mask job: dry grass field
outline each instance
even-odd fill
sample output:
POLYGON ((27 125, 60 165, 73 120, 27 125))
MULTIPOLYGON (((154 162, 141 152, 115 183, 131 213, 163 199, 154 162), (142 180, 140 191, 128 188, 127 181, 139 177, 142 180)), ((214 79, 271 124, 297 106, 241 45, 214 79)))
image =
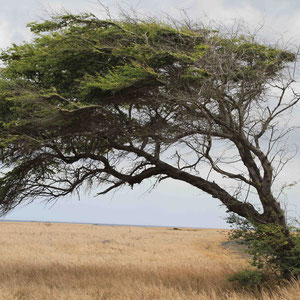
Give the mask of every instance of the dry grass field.
POLYGON ((84 300, 89 299, 94 300, 99 299, 125 300, 184 299, 192 300, 237 299, 243 300, 258 299, 275 299, 300 300, 300 283, 296 282, 284 287, 272 287, 271 291, 266 289, 260 293, 252 294, 237 290, 235 286, 225 280, 227 276, 247 266, 247 260, 229 250, 222 247, 221 243, 226 240, 226 230, 190 229, 174 230, 170 228, 152 228, 105 226, 69 224, 31 223, 12 223, 0 222, 0 300, 20 299, 53 300, 65 300, 69 299, 84 300))

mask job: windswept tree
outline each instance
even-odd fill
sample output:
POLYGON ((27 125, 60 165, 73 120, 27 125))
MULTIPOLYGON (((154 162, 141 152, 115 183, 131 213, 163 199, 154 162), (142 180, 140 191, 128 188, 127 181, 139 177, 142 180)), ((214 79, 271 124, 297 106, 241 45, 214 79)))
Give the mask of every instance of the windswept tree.
POLYGON ((186 22, 163 23, 156 20, 140 20, 127 18, 120 20, 101 20, 90 14, 74 15, 58 15, 44 22, 28 24, 36 38, 31 42, 12 46, 1 53, 2 67, 0 71, 0 154, 2 173, 0 180, 0 206, 2 216, 21 203, 40 198, 51 200, 76 192, 82 187, 96 188, 103 187, 100 195, 125 185, 134 186, 153 176, 158 182, 167 178, 183 181, 220 200, 227 210, 257 225, 279 225, 286 240, 285 251, 290 251, 294 246, 287 224, 285 214, 273 189, 274 181, 286 160, 284 147, 280 142, 287 132, 283 122, 285 117, 299 101, 299 96, 292 87, 294 80, 291 68, 297 57, 292 51, 260 43, 251 35, 230 34, 186 22))

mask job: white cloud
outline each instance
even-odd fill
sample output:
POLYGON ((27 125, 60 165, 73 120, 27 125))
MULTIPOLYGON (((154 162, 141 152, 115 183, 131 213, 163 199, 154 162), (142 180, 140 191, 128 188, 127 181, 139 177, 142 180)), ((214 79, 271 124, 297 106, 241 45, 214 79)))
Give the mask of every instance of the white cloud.
POLYGON ((3 20, 1 20, 0 23, 0 48, 4 48, 10 45, 12 41, 12 31, 9 30, 9 26, 8 23, 3 20))

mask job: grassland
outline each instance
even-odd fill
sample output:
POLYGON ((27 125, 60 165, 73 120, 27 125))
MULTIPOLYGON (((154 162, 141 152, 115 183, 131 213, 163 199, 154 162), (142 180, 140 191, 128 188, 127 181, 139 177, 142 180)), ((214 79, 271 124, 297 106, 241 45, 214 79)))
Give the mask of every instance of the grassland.
POLYGON ((20 299, 53 300, 65 300, 108 299, 117 300, 164 299, 168 300, 185 299, 191 300, 238 299, 242 300, 263 299, 275 299, 300 300, 300 282, 296 282, 284 287, 274 287, 264 290, 260 293, 252 294, 237 290, 233 284, 224 279, 231 274, 247 266, 247 259, 240 256, 221 246, 227 235, 225 230, 191 229, 174 230, 170 228, 152 228, 105 226, 69 224, 31 223, 12 223, 0 222, 0 300, 20 299))

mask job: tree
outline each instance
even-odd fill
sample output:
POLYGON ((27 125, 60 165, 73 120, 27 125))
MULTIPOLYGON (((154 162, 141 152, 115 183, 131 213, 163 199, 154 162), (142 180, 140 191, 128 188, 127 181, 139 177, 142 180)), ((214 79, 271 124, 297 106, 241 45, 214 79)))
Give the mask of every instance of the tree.
POLYGON ((153 20, 124 19, 118 20, 101 20, 90 14, 73 15, 69 14, 56 16, 43 22, 29 24, 30 29, 37 36, 32 42, 12 46, 1 54, 2 63, 0 83, 0 137, 3 174, 0 180, 0 201, 1 213, 5 214, 21 203, 42 197, 51 200, 76 192, 82 185, 90 188, 104 184, 103 194, 127 184, 133 186, 153 176, 159 182, 167 178, 184 181, 218 199, 228 210, 256 224, 278 224, 288 241, 287 250, 293 247, 285 215, 273 190, 274 180, 288 159, 285 155, 286 148, 280 143, 289 130, 282 123, 286 114, 290 112, 300 99, 292 87, 294 80, 290 69, 298 56, 291 51, 258 42, 253 35, 233 33, 229 34, 187 22, 174 22, 169 24, 153 20), (260 205, 251 203, 254 194, 260 205))

